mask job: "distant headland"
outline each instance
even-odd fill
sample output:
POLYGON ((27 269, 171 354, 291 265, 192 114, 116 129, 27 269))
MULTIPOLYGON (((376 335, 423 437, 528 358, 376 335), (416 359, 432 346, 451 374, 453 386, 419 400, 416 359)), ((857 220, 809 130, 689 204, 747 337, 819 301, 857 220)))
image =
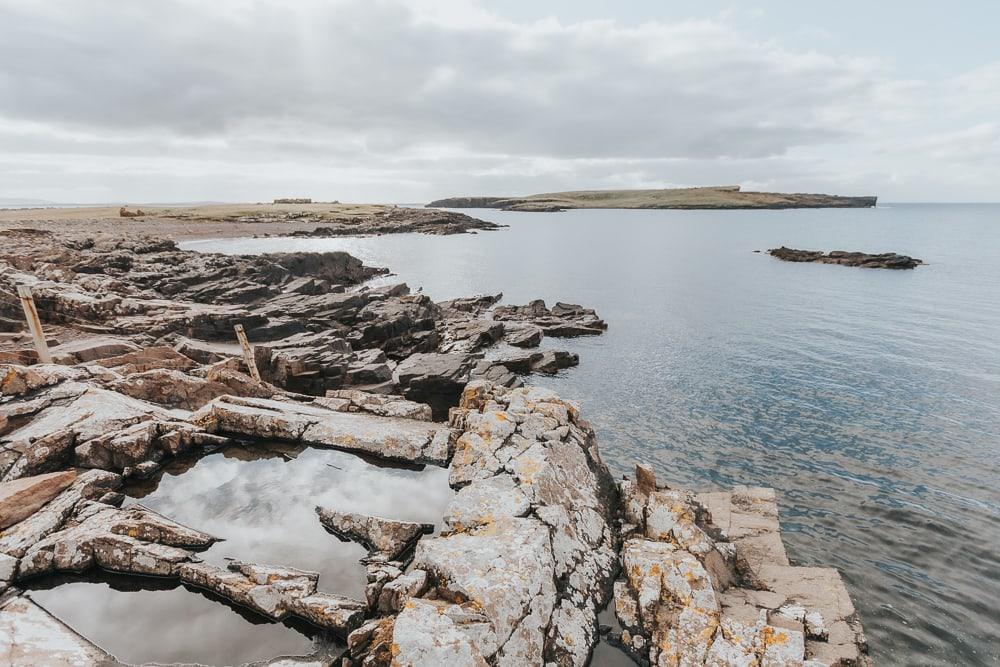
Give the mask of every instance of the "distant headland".
POLYGON ((841 196, 821 194, 753 192, 743 191, 738 185, 685 188, 641 190, 597 190, 548 193, 517 197, 451 197, 430 202, 426 207, 445 208, 492 208, 515 211, 547 212, 587 208, 640 209, 781 209, 804 208, 870 208, 876 206, 877 196, 841 196))

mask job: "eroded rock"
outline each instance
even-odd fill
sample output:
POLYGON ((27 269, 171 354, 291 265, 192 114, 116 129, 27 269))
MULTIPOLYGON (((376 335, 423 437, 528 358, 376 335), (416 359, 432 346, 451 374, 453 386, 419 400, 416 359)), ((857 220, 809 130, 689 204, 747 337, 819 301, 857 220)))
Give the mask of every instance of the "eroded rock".
POLYGON ((191 422, 208 432, 225 435, 296 442, 362 452, 387 459, 397 459, 421 463, 444 464, 449 458, 452 432, 445 426, 413 420, 340 412, 317 405, 264 399, 239 398, 226 396, 213 401, 191 416, 191 422))
POLYGON ((315 507, 320 521, 326 529, 346 541, 356 541, 366 547, 372 555, 377 555, 389 560, 397 560, 416 543, 420 536, 433 530, 434 525, 400 521, 356 513, 348 513, 326 508, 315 507))

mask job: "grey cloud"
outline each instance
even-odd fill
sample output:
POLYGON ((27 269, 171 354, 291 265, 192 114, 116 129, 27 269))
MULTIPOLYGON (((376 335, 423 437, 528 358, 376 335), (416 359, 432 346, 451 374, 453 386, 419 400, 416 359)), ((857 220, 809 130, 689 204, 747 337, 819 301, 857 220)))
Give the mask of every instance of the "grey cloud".
POLYGON ((717 43, 735 37, 730 31, 698 24, 632 30, 595 26, 526 28, 503 23, 462 30, 417 20, 405 3, 357 2, 312 5, 309 13, 271 3, 257 3, 247 12, 226 15, 178 2, 127 4, 107 2, 57 3, 42 11, 27 5, 5 4, 0 20, 6 26, 1 46, 0 113, 7 117, 126 132, 168 132, 176 136, 230 136, 268 122, 302 122, 324 131, 361 133, 375 152, 390 152, 421 140, 459 142, 470 150, 549 154, 570 157, 604 156, 749 157, 779 154, 794 145, 838 138, 844 131, 822 123, 813 110, 857 83, 837 83, 837 77, 853 77, 850 67, 831 59, 792 67, 760 45, 717 43), (662 40, 684 40, 677 49, 659 53, 662 40))
MULTIPOLYGON (((0 195, 49 196, 59 187, 95 198, 107 196, 254 199, 292 183, 334 196, 411 200, 467 192, 516 193, 560 188, 757 181, 788 189, 851 184, 849 151, 897 154, 900 165, 877 164, 894 179, 916 165, 911 147, 916 134, 948 136, 983 121, 942 109, 934 91, 920 82, 894 81, 877 61, 785 50, 780 45, 756 40, 730 23, 708 20, 624 27, 613 22, 516 24, 477 9, 472 0, 452 0, 461 11, 427 13, 427 4, 392 0, 283 3, 175 0, 146 3, 0 0, 0 195), (930 118, 948 118, 953 126, 928 128, 930 118)), ((957 99, 996 79, 997 65, 986 65, 943 89, 957 99)))

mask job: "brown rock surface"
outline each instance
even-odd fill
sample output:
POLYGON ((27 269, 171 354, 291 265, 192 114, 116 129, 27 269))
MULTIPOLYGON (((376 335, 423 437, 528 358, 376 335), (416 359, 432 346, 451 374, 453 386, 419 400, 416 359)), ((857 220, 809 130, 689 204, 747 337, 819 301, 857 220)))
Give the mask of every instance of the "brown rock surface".
POLYGON ((0 530, 6 529, 31 515, 73 483, 76 477, 76 472, 71 470, 22 478, 0 484, 0 530))

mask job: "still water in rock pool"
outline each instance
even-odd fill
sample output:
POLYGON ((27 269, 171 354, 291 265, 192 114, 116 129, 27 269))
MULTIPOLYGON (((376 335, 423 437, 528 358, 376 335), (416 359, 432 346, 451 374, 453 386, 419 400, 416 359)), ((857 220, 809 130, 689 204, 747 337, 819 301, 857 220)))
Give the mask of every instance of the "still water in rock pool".
POLYGON ((305 655, 317 652, 335 652, 339 645, 335 638, 326 636, 304 623, 289 624, 277 623, 197 590, 184 587, 175 581, 121 575, 89 574, 85 578, 51 577, 34 583, 29 596, 81 634, 109 651, 119 660, 127 664, 164 663, 197 663, 211 665, 231 665, 267 659, 282 655, 305 655))
MULTIPOLYGON (((224 539, 199 555, 206 561, 224 565, 226 557, 320 572, 319 590, 364 599, 365 570, 358 560, 367 553, 360 545, 342 542, 322 528, 313 509, 318 506, 438 525, 452 494, 444 468, 386 467, 345 452, 297 446, 230 447, 202 458, 174 461, 154 478, 126 487, 127 504, 139 503, 183 524, 224 539)), ((200 662, 208 664, 236 664, 286 654, 304 655, 313 649, 307 634, 316 632, 305 624, 273 624, 251 613, 236 614, 231 605, 170 582, 161 583, 147 578, 116 576, 105 581, 79 580, 51 588, 58 580, 51 578, 36 582, 32 598, 76 630, 124 662, 200 662), (165 625, 181 640, 172 641, 160 631, 165 625)))
POLYGON ((373 265, 390 267, 404 281, 437 299, 503 291, 506 303, 565 300, 596 308, 611 326, 603 337, 544 341, 542 346, 580 353, 580 366, 556 377, 531 379, 579 402, 597 430, 604 459, 621 473, 637 460, 651 462, 663 482, 706 488, 752 483, 778 489, 785 543, 795 563, 839 567, 861 613, 877 664, 996 664, 1000 659, 1000 563, 1000 456, 1000 205, 892 205, 875 209, 776 211, 571 211, 555 214, 466 211, 511 226, 503 231, 446 237, 406 235, 356 239, 239 239, 185 243, 184 248, 231 253, 345 250, 373 265), (895 251, 921 258, 929 263, 909 272, 781 262, 757 251, 782 245, 817 250, 895 251))

